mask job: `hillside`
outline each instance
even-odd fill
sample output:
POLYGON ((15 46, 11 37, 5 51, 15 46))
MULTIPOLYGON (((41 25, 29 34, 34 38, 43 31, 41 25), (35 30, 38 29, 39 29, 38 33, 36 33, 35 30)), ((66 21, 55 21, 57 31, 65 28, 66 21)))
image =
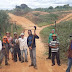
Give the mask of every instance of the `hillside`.
POLYGON ((52 24, 56 21, 57 21, 69 14, 72 13, 72 6, 71 8, 68 4, 63 6, 58 6, 55 8, 50 7, 48 8, 41 8, 33 9, 29 8, 26 4, 21 4, 20 6, 16 6, 16 7, 13 11, 12 9, 12 13, 18 16, 21 16, 26 18, 33 22, 35 24, 39 26, 40 27, 47 25, 52 24))
MULTIPOLYGON (((60 43, 60 55, 63 62, 63 63, 66 62, 67 62, 67 58, 66 54, 67 56, 67 51, 69 47, 70 41, 72 38, 70 38, 70 36, 72 33, 72 18, 71 20, 65 21, 63 21, 57 24, 56 29, 56 31, 58 32, 56 32, 58 35, 60 43)), ((44 43, 48 43, 48 37, 52 29, 55 29, 55 27, 53 26, 49 26, 51 27, 47 27, 43 29, 40 33, 43 41, 44 43)), ((47 47, 47 45, 45 46, 47 47)), ((49 48, 47 48, 47 49, 48 49, 49 48)), ((46 53, 47 55, 47 52, 46 53)))

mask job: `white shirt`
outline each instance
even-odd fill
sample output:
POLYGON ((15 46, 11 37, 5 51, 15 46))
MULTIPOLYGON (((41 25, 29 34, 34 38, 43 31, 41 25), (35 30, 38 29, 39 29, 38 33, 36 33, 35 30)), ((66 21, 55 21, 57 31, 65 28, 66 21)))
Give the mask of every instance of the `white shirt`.
POLYGON ((2 43, 0 39, 0 52, 2 49, 2 43))
POLYGON ((24 39, 20 38, 17 40, 19 40, 20 50, 23 50, 24 48, 24 50, 28 48, 27 43, 27 37, 22 38, 24 39))

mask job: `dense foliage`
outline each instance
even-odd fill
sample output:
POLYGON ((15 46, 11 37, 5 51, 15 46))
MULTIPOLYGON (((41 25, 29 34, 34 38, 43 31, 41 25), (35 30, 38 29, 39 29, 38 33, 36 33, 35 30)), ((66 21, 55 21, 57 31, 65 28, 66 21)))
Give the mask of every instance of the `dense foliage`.
POLYGON ((67 4, 63 6, 58 6, 54 8, 51 6, 48 8, 36 8, 35 11, 39 11, 50 12, 63 11, 68 10, 72 10, 72 9, 71 5, 70 7, 69 4, 67 4))
POLYGON ((13 25, 13 32, 16 31, 18 32, 22 30, 21 26, 17 26, 17 25, 15 25, 14 23, 12 23, 9 21, 10 18, 9 17, 8 14, 5 11, 2 10, 0 11, 0 38, 1 38, 1 36, 3 36, 7 31, 11 32, 11 27, 13 25), (18 30, 20 30, 18 31, 18 30), (17 30, 16 30, 17 29, 17 30))
MULTIPOLYGON (((69 37, 72 32, 72 21, 64 21, 66 22, 62 22, 58 24, 57 23, 57 28, 56 28, 59 39, 60 43, 60 51, 61 59, 65 60, 63 61, 67 61, 67 59, 66 55, 70 42, 70 41, 72 38, 69 37)), ((50 27, 44 28, 40 33, 44 43, 48 43, 48 37, 51 31, 51 30, 55 28, 56 27, 52 26, 50 27)), ((48 49, 48 48, 47 47, 47 49, 48 49)))

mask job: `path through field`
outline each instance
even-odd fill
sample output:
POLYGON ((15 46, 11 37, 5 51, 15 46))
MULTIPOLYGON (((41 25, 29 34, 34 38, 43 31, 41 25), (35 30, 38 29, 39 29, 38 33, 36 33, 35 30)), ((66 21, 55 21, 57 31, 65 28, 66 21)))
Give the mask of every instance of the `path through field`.
MULTIPOLYGON (((27 63, 20 63, 19 61, 17 62, 16 63, 11 60, 12 59, 9 60, 10 66, 4 66, 4 63, 1 70, 0 68, 0 72, 65 72, 65 71, 67 67, 68 66, 61 64, 63 65, 59 66, 56 64, 56 65, 52 67, 51 65, 51 63, 52 65, 51 60, 46 60, 46 56, 44 55, 45 51, 46 50, 44 45, 41 40, 41 37, 39 40, 36 40, 37 49, 36 47, 37 51, 36 49, 37 53, 36 51, 37 55, 37 65, 38 69, 36 71, 33 67, 29 67, 30 63, 30 58, 29 53, 28 56, 28 60, 29 62, 27 63)), ((32 27, 36 24, 34 24, 30 21, 27 19, 23 17, 12 15, 14 14, 9 14, 9 16, 10 16, 12 21, 16 21, 16 24, 21 25, 23 26, 21 27, 25 27, 26 31, 25 32, 25 36, 28 36, 27 31, 27 29, 35 29, 32 27)), ((41 28, 40 29, 37 25, 37 32, 36 30, 37 36, 38 34, 40 38, 40 34, 39 34, 42 29, 48 26, 45 26, 41 28)), ((63 19, 64 21, 64 18, 63 19)), ((11 56, 10 57, 11 59, 11 56)))

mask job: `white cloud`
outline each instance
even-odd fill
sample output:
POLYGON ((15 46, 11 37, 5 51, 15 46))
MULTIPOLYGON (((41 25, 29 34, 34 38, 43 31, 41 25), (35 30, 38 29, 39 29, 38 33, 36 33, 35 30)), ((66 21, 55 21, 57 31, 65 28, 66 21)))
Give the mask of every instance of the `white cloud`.
POLYGON ((0 9, 11 9, 15 7, 17 5, 23 4, 27 4, 29 7, 34 8, 39 8, 37 7, 45 8, 51 6, 55 7, 59 5, 62 6, 60 5, 68 4, 72 5, 72 0, 68 1, 70 0, 1 0, 0 3, 0 9))

